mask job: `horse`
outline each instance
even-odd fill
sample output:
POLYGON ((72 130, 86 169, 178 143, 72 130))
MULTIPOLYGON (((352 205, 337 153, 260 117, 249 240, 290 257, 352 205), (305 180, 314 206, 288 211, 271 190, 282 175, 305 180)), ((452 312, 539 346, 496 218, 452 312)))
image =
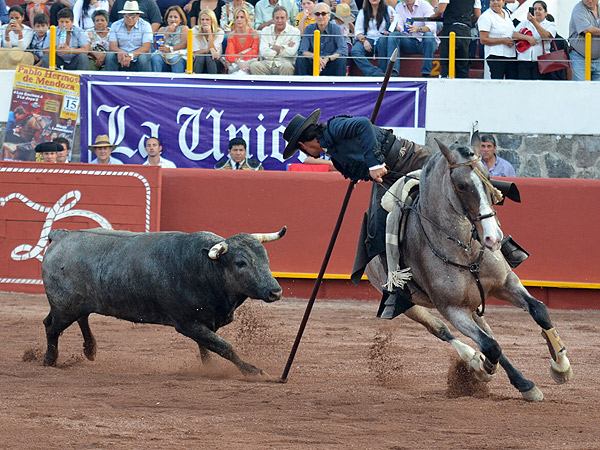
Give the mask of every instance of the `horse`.
MULTIPOLYGON (((512 385, 529 401, 540 401, 544 399, 541 390, 512 365, 495 339, 492 331, 482 315, 486 297, 493 296, 526 310, 541 328, 551 355, 551 375, 556 383, 561 384, 571 380, 573 373, 566 350, 550 319, 546 306, 528 293, 501 253, 500 242, 503 237, 493 204, 501 199, 502 194, 491 185, 488 172, 478 155, 469 147, 449 148, 435 139, 441 151, 430 156, 421 173, 418 199, 414 205, 404 209, 407 214, 404 239, 401 244, 401 267, 410 268, 412 278, 408 283, 414 305, 404 312, 407 317, 423 325, 431 333, 442 341, 450 343, 475 377, 481 381, 490 381, 496 373, 499 364, 505 371, 512 385), (478 351, 457 339, 442 320, 430 314, 427 308, 434 308, 462 334, 472 339, 477 345, 478 351)), ((373 286, 382 292, 388 276, 380 259, 375 257, 367 267, 367 275, 373 286)), ((403 207, 400 202, 394 208, 403 207)))

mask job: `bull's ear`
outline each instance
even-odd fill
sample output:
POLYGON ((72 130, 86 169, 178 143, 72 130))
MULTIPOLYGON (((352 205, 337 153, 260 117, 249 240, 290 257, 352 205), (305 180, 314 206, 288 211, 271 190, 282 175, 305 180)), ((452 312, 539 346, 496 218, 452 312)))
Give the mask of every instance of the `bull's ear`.
POLYGON ((208 255, 211 259, 217 259, 228 251, 228 244, 224 241, 221 242, 216 244, 209 250, 208 255))
POLYGON ((434 138, 440 149, 440 150, 444 156, 451 165, 456 164, 458 161, 458 157, 455 151, 452 150, 445 145, 436 138, 434 138))

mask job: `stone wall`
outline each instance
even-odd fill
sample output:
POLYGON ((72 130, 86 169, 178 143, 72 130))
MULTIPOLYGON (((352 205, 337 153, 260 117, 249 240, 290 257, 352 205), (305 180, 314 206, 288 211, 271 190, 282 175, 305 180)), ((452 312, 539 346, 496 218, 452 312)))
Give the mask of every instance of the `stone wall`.
MULTIPOLYGON (((600 179, 600 137, 588 135, 550 135, 498 134, 490 133, 495 136, 498 144, 497 155, 509 161, 514 166, 517 176, 522 177, 567 178, 600 179)), ((469 135, 465 133, 452 133, 428 132, 426 138, 426 145, 430 148, 437 148, 434 137, 448 145, 457 142, 461 145, 468 145, 469 135)))

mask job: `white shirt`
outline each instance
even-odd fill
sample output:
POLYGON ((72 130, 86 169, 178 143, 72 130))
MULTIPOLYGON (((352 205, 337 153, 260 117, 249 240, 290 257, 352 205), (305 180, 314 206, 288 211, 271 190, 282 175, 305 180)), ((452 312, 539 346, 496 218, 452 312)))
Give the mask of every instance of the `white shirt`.
POLYGON ((85 15, 83 15, 83 0, 76 0, 76 1, 73 7, 74 19, 74 24, 85 30, 94 28, 94 22, 92 16, 95 11, 102 10, 106 11, 108 13, 110 10, 110 5, 109 0, 98 0, 96 4, 94 5, 89 4, 88 9, 85 15))
POLYGON ((286 22, 286 27, 279 35, 275 35, 275 24, 270 25, 262 29, 260 33, 260 48, 259 53, 263 60, 268 61, 275 67, 280 66, 282 62, 287 61, 294 65, 297 55, 301 37, 299 29, 286 22), (274 46, 282 46, 280 53, 276 53, 272 48, 274 46))
POLYGON ((24 52, 28 47, 33 37, 34 31, 29 27, 25 25, 20 25, 23 27, 22 34, 22 39, 19 40, 17 32, 11 31, 9 33, 9 42, 5 38, 5 34, 8 24, 0 26, 0 31, 1 35, 0 38, 2 42, 2 47, 9 48, 17 47, 24 52))
MULTIPOLYGON (((481 9, 481 0, 474 0, 474 3, 473 8, 476 9, 481 9)), ((450 2, 450 0, 439 0, 438 4, 449 4, 450 2)))
MULTIPOLYGON (((515 31, 521 33, 522 28, 526 28, 532 32, 534 37, 538 43, 534 46, 529 47, 528 49, 521 53, 517 51, 517 59, 524 61, 537 61, 538 56, 543 54, 541 37, 536 28, 532 23, 527 20, 525 20, 516 27, 515 31)), ((557 33, 557 29, 556 24, 546 19, 540 23, 541 27, 548 31, 554 38, 557 33)), ((546 52, 550 52, 551 42, 547 39, 544 43, 546 52)))
MULTIPOLYGON (((165 168, 177 168, 177 166, 171 161, 166 159, 161 156, 158 158, 160 158, 159 162, 157 165, 162 167, 165 168)), ((142 164, 145 165, 150 165, 149 161, 146 161, 142 164)))
MULTIPOLYGON (((412 13, 404 2, 399 2, 395 8, 396 17, 398 22, 398 29, 395 31, 401 31, 404 35, 404 28, 407 19, 414 17, 431 17, 434 13, 434 8, 425 0, 415 0, 412 13)), ((436 22, 428 22, 418 21, 413 23, 414 26, 428 27, 430 32, 436 35, 437 29, 437 25, 436 22)), ((414 38, 416 38, 420 43, 422 40, 423 32, 416 32, 409 35, 414 38)), ((440 41, 436 36, 436 40, 439 45, 440 41)))
POLYGON ((378 29, 377 26, 376 19, 372 18, 369 21, 367 31, 365 35, 364 30, 364 9, 361 9, 356 19, 355 24, 355 35, 362 34, 368 38, 373 40, 376 42, 382 35, 383 31, 389 31, 389 27, 394 21, 395 10, 391 6, 387 5, 386 6, 389 18, 389 22, 383 21, 378 29))
MULTIPOLYGON (((480 32, 483 31, 489 32, 489 38, 504 38, 508 37, 512 39, 512 36, 515 30, 514 25, 508 12, 504 10, 504 18, 498 14, 496 14, 491 8, 482 13, 477 22, 477 26, 480 32)), ((512 57, 516 56, 515 44, 511 47, 503 44, 497 45, 484 45, 484 54, 485 58, 491 55, 495 56, 512 57)))
MULTIPOLYGON (((110 159, 108 163, 107 164, 123 165, 124 163, 121 161, 117 159, 112 156, 110 156, 110 159)), ((89 163, 95 164, 99 164, 97 158, 95 158, 89 163)))
MULTIPOLYGON (((201 34, 199 26, 195 26, 193 29, 193 37, 194 35, 193 44, 193 52, 201 50, 208 50, 208 41, 205 36, 201 40, 200 37, 201 34)), ((224 40, 224 31, 220 29, 213 35, 213 43, 216 50, 219 56, 223 55, 222 54, 222 44, 224 40)))

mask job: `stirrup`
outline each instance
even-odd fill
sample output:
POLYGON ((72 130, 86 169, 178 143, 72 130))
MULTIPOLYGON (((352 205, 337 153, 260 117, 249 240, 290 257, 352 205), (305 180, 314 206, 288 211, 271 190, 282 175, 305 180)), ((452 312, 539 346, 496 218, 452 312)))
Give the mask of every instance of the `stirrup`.
POLYGON ((500 244, 502 253, 509 265, 513 268, 517 267, 531 255, 526 251, 518 244, 514 240, 510 235, 506 235, 502 240, 500 244))

